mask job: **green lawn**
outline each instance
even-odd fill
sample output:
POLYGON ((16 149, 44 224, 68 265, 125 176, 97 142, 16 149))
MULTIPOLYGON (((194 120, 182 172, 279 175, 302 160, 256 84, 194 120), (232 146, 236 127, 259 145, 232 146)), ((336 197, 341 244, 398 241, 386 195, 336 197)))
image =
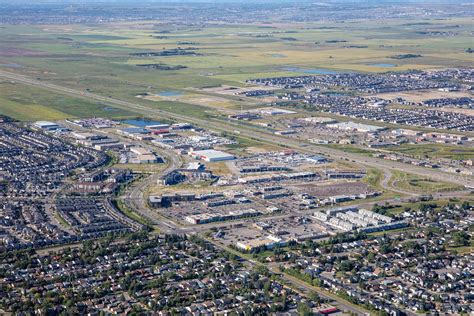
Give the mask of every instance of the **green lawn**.
POLYGON ((410 192, 414 192, 424 194, 431 194, 436 192, 451 191, 460 190, 464 188, 460 185, 456 185, 440 181, 435 181, 431 179, 421 177, 417 175, 402 172, 393 170, 392 173, 392 177, 390 180, 391 185, 396 188, 406 191, 410 192))
POLYGON ((390 148, 391 151, 393 151, 413 156, 421 158, 443 158, 457 160, 474 159, 474 148, 466 146, 451 145, 437 144, 426 144, 420 145, 416 144, 403 144, 397 147, 390 148))
POLYGON ((336 149, 341 150, 345 152, 351 153, 360 154, 368 156, 372 156, 374 152, 370 150, 361 148, 354 145, 353 145, 332 144, 326 146, 336 149))

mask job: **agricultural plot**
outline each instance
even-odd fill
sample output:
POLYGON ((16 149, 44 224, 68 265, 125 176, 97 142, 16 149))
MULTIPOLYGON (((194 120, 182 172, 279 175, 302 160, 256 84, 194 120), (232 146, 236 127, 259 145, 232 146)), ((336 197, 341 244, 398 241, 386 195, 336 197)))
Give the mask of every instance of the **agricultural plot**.
MULTIPOLYGON (((167 25, 154 21, 137 23, 131 27, 129 23, 120 22, 101 25, 39 26, 6 26, 0 29, 0 69, 24 74, 68 86, 123 99, 136 101, 135 95, 170 90, 184 92, 183 97, 159 99, 175 106, 177 112, 185 105, 192 113, 203 117, 206 108, 236 110, 252 108, 257 104, 237 99, 232 95, 216 95, 204 89, 224 85, 244 87, 247 79, 262 77, 349 71, 378 72, 470 66, 473 57, 465 51, 465 44, 470 41, 471 20, 465 19, 433 20, 429 24, 395 18, 382 26, 374 21, 337 23, 298 23, 266 25, 250 25, 209 24, 199 28, 184 25, 168 31, 167 25), (439 29, 452 30, 455 36, 445 37, 427 36, 425 32, 439 29)), ((82 115, 49 103, 41 105, 53 109, 48 113, 38 105, 38 112, 27 119, 54 118, 68 115, 82 115)), ((95 109, 90 113, 116 116, 128 113, 110 113, 95 109)))

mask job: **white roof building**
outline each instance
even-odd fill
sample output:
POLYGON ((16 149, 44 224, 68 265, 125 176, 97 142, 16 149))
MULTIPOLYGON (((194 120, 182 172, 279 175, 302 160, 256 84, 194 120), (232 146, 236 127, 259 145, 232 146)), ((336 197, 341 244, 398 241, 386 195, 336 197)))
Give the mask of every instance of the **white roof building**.
POLYGON ((209 162, 226 161, 235 159, 235 156, 232 155, 225 152, 214 150, 210 149, 212 150, 205 150, 193 151, 188 154, 190 155, 198 159, 200 159, 209 162))
POLYGON ((346 131, 355 131, 360 132, 373 133, 381 131, 387 128, 383 127, 372 125, 358 123, 352 122, 340 122, 342 123, 328 124, 327 127, 346 131))
POLYGON ((46 130, 51 130, 58 129, 59 127, 59 125, 55 123, 46 121, 38 121, 33 124, 33 125, 38 128, 46 130))

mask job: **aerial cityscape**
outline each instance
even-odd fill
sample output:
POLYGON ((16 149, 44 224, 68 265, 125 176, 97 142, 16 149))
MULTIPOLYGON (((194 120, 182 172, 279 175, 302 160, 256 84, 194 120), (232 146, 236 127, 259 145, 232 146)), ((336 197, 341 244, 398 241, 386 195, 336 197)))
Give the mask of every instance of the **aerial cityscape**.
POLYGON ((377 0, 368 1, 346 0, 207 0, 145 1, 0 0, 0 315, 474 315, 474 5, 471 1, 377 0))

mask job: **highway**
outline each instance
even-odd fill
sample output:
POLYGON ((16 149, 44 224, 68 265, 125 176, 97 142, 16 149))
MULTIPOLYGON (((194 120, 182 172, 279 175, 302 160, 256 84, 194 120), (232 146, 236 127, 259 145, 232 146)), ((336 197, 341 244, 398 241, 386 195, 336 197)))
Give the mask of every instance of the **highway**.
MULTIPOLYGON (((130 186, 122 197, 127 207, 160 228, 160 231, 164 233, 175 233, 176 225, 172 222, 162 217, 156 212, 152 210, 148 207, 145 192, 151 186, 156 185, 158 180, 164 175, 182 166, 182 162, 179 156, 170 151, 160 151, 159 154, 161 154, 167 164, 166 168, 159 172, 148 176, 145 180, 136 182, 130 186)), ((157 151, 155 147, 153 151, 157 151)))
MULTIPOLYGON (((84 98, 108 104, 123 109, 132 110, 145 115, 162 117, 190 123, 206 128, 218 131, 237 131, 236 135, 275 145, 283 145, 288 148, 295 149, 301 152, 326 155, 332 159, 350 161, 369 167, 374 167, 384 170, 384 179, 382 184, 385 189, 388 184, 392 169, 414 174, 431 179, 462 185, 474 185, 473 177, 445 173, 439 170, 431 169, 349 153, 339 150, 313 144, 306 142, 272 134, 266 131, 235 122, 216 119, 205 120, 151 108, 137 103, 133 103, 61 86, 5 71, 0 71, 0 77, 9 80, 77 97, 84 98)), ((136 212, 158 227, 162 233, 185 233, 189 234, 198 233, 213 227, 222 227, 232 225, 239 222, 223 223, 215 223, 211 226, 207 225, 189 226, 180 226, 176 223, 160 215, 148 207, 145 195, 146 190, 149 186, 154 185, 161 176, 181 166, 182 162, 179 157, 173 153, 163 151, 163 156, 167 164, 166 168, 160 172, 152 174, 142 181, 138 181, 129 187, 122 197, 127 207, 136 212)), ((271 271, 278 274, 293 287, 307 293, 311 291, 316 291, 323 297, 332 299, 339 308, 358 314, 367 314, 364 309, 353 305, 327 292, 307 284, 286 274, 281 274, 275 267, 270 266, 271 271)), ((261 264, 247 258, 238 253, 249 265, 261 264)), ((216 246, 234 252, 226 246, 211 240, 216 246)), ((289 214, 269 216, 268 218, 281 218, 289 214)), ((466 192, 451 193, 454 197, 467 193, 466 192)), ((372 203, 361 203, 360 205, 368 206, 372 203)), ((309 209, 306 213, 310 214, 314 211, 309 209)), ((408 192, 410 196, 415 195, 408 192)), ((398 192, 406 194, 407 192, 398 192)))
POLYGON ((183 163, 182 159, 172 151, 160 150, 153 146, 146 146, 159 154, 165 160, 166 166, 164 169, 159 172, 148 175, 143 180, 135 182, 130 186, 127 189, 125 193, 122 197, 125 204, 129 209, 137 213, 149 221, 154 225, 159 227, 161 233, 177 233, 176 229, 177 225, 173 222, 165 218, 155 211, 151 210, 148 206, 146 193, 148 188, 157 184, 157 182, 160 178, 173 170, 181 167, 183 163))
POLYGON ((314 154, 322 154, 336 160, 348 160, 364 165, 381 169, 392 169, 414 174, 429 179, 437 181, 449 182, 454 184, 474 186, 474 177, 449 173, 436 169, 431 169, 398 162, 371 157, 367 157, 352 153, 348 153, 340 150, 297 140, 282 136, 272 134, 257 127, 253 127, 232 121, 224 121, 217 119, 212 119, 206 120, 151 108, 140 104, 116 99, 53 84, 13 73, 0 70, 0 77, 9 80, 78 97, 89 99, 109 104, 119 108, 133 110, 139 113, 147 115, 163 117, 185 122, 189 122, 202 127, 219 131, 226 131, 228 134, 230 130, 238 131, 237 135, 275 145, 283 145, 288 148, 296 149, 302 152, 314 154))

